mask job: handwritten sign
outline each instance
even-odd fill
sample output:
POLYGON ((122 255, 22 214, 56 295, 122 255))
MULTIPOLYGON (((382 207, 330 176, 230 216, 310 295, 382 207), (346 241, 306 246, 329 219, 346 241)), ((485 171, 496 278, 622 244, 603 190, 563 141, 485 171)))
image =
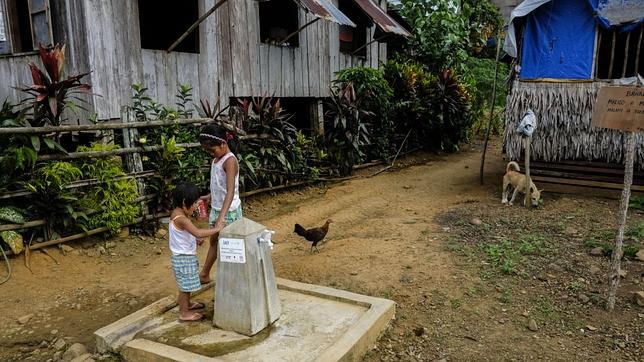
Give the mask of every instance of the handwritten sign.
POLYGON ((221 238, 219 241, 219 252, 220 262, 236 263, 240 263, 242 264, 246 262, 245 246, 244 239, 237 239, 221 238))
POLYGON ((644 87, 624 86, 605 86, 599 90, 591 123, 591 126, 637 132, 638 131, 644 131, 644 87))

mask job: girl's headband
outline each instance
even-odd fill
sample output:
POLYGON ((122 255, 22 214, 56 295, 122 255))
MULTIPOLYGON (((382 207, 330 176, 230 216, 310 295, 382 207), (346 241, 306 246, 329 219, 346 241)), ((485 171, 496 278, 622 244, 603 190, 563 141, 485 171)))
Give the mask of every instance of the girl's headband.
POLYGON ((203 133, 201 133, 200 136, 201 137, 209 138, 219 140, 217 141, 226 142, 228 141, 220 137, 214 135, 203 133))

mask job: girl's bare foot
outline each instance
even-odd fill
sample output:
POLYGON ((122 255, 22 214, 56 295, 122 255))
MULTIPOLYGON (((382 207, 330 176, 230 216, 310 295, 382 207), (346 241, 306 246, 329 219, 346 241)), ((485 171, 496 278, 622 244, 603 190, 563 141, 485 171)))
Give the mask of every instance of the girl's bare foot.
POLYGON ((188 312, 184 313, 181 313, 179 319, 180 322, 200 321, 204 316, 203 314, 195 312, 188 312))

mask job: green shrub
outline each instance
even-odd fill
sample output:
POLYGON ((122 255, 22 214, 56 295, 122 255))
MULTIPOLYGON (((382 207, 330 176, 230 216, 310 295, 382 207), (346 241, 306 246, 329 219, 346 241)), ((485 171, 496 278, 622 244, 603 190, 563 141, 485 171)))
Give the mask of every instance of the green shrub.
MULTIPOLYGON (((115 234, 119 232, 121 227, 134 221, 139 214, 141 207, 134 201, 139 197, 136 180, 131 178, 123 178, 127 175, 123 170, 120 158, 115 156, 101 158, 95 158, 83 163, 81 168, 84 172, 85 178, 94 179, 98 182, 90 187, 80 202, 86 209, 96 211, 87 218, 86 226, 91 229, 105 226, 110 229, 110 233, 115 234)), ((112 145, 105 145, 96 143, 88 147, 79 147, 79 151, 83 152, 112 150, 119 147, 112 145)))

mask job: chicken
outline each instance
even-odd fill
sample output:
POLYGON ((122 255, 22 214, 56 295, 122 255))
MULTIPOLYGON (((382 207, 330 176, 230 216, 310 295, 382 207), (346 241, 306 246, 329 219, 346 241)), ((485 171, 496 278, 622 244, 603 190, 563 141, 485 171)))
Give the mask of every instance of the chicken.
POLYGON ((319 252, 317 247, 318 243, 324 239, 328 232, 329 226, 333 221, 328 219, 323 226, 315 228, 306 229, 299 224, 295 224, 294 232, 299 235, 305 238, 307 241, 312 242, 311 249, 311 253, 314 249, 319 252))

